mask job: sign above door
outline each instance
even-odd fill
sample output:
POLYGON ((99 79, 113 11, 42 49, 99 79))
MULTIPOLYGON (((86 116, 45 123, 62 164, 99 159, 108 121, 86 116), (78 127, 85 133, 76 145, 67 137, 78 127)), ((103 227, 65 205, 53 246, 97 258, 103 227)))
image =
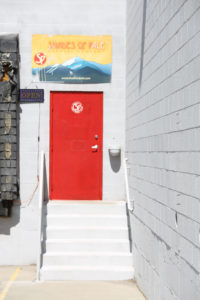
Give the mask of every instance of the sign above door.
POLYGON ((34 81, 53 82, 80 84, 85 83, 111 83, 112 54, 112 37, 108 35, 100 36, 66 35, 52 35, 36 34, 32 36, 32 73, 34 81))

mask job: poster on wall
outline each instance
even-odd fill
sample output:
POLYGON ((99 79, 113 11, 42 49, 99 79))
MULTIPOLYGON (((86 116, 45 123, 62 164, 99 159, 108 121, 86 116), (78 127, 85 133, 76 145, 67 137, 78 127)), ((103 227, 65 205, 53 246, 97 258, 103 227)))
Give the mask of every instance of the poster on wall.
POLYGON ((80 84, 85 83, 111 83, 112 55, 112 37, 108 35, 100 36, 66 35, 54 35, 34 34, 32 37, 32 72, 33 80, 37 82, 45 82, 76 83, 80 84))

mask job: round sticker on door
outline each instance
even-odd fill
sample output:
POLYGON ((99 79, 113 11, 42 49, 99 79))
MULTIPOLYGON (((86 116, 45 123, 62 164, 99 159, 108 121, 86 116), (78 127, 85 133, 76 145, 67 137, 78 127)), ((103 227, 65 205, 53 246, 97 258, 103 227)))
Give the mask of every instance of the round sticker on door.
POLYGON ((72 111, 77 114, 81 113, 83 110, 83 106, 81 102, 77 101, 75 102, 73 102, 71 108, 72 111))

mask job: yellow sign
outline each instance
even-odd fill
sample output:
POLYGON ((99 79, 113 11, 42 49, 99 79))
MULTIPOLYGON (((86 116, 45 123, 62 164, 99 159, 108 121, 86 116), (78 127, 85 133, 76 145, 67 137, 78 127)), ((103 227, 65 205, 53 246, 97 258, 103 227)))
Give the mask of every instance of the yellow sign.
POLYGON ((46 35, 38 34, 32 36, 32 73, 36 80, 43 81, 56 81, 68 83, 96 83, 111 82, 112 53, 112 37, 108 35, 102 36, 87 36, 65 35, 46 35))

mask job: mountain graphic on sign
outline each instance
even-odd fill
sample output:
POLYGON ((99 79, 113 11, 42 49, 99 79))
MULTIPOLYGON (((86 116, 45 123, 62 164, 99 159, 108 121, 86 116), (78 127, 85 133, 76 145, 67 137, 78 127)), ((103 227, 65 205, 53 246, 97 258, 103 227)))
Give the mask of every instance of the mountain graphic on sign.
POLYGON ((92 61, 88 61, 84 60, 79 57, 75 57, 61 64, 50 65, 44 68, 40 68, 32 69, 32 74, 34 75, 39 74, 40 81, 59 81, 73 83, 99 83, 110 82, 111 78, 111 64, 100 64, 92 61))

